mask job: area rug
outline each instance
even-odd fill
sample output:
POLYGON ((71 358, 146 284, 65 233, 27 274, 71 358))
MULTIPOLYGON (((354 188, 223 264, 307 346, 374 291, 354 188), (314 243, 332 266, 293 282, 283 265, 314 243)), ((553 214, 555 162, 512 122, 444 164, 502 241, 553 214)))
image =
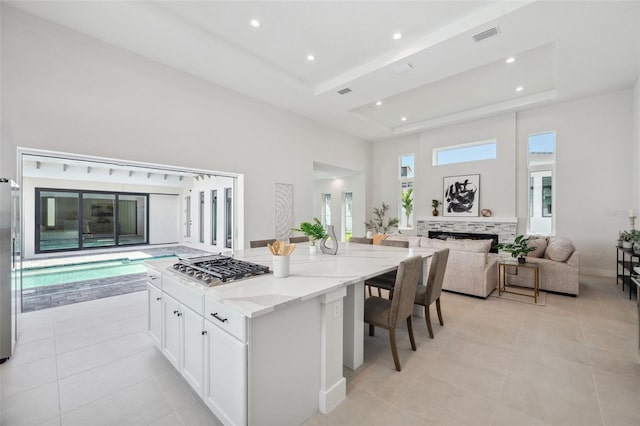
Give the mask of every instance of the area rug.
MULTIPOLYGON (((538 303, 534 303, 534 298, 528 296, 511 293, 502 293, 498 297, 498 292, 496 288, 489 296, 505 300, 533 305, 540 306, 546 306, 547 292, 539 291, 537 302, 538 303)), ((522 289, 523 293, 528 291, 528 292, 532 293, 532 290, 526 289, 522 289)), ((517 288, 515 291, 519 291, 517 288)))

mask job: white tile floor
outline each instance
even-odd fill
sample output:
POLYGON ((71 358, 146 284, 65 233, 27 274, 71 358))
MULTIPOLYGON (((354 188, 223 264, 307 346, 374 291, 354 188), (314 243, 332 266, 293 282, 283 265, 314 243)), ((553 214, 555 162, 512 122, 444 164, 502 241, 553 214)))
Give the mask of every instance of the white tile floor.
MULTIPOLYGON (((328 415, 318 413, 306 422, 307 426, 324 425, 640 425, 640 359, 637 349, 637 325, 635 304, 609 279, 583 276, 579 298, 549 294, 544 307, 492 298, 484 300, 448 293, 442 295, 445 327, 434 324, 435 340, 428 339, 423 319, 413 320, 419 351, 411 352, 406 333, 400 333, 399 344, 403 372, 394 370, 386 333, 380 330, 375 338, 365 337, 365 364, 355 372, 344 370, 348 380, 348 398, 328 415)), ((24 314, 20 322, 20 341, 14 357, 0 367, 0 425, 215 425, 220 424, 153 345, 146 333, 146 294, 142 292, 24 314)))

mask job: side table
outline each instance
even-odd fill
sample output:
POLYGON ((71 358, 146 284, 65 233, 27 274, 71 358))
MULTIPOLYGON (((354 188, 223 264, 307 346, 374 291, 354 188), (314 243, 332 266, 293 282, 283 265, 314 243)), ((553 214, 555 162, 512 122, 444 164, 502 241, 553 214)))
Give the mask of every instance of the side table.
POLYGON ((499 269, 498 270, 499 275, 498 284, 498 295, 500 296, 502 292, 525 296, 534 298, 534 303, 536 303, 539 295, 539 265, 535 263, 528 263, 530 262, 521 263, 509 261, 500 261, 498 265, 499 269), (533 269, 534 273, 533 294, 509 290, 514 288, 523 289, 523 287, 519 287, 509 286, 506 282, 506 275, 517 275, 521 268, 533 269), (513 268, 516 272, 507 274, 507 268, 513 268))

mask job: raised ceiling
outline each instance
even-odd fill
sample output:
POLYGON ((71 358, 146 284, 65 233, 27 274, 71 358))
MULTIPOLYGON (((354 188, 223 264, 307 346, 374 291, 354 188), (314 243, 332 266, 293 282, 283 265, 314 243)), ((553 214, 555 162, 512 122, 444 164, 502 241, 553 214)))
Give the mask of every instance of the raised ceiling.
POLYGON ((7 2, 13 6, 143 56, 367 140, 377 140, 510 111, 631 87, 638 77, 640 58, 640 3, 636 1, 351 1, 304 1, 294 2, 264 1, 50 2, 7 2), (474 41, 473 35, 494 27, 499 33, 480 42, 474 41), (261 21, 258 29, 249 24, 251 18, 261 21), (346 87, 352 90, 345 95, 336 93, 346 87), (397 31, 403 35, 398 41, 391 37, 397 31), (517 59, 509 65, 505 61, 509 56, 517 59), (306 59, 311 53, 316 58, 312 63, 306 59))

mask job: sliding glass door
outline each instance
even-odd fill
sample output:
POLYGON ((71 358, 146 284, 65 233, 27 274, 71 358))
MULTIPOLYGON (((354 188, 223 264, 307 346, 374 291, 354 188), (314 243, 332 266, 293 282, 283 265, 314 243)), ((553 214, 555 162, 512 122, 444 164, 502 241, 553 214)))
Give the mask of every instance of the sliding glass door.
POLYGON ((148 243, 148 194, 127 194, 123 193, 36 188, 36 253, 84 249, 89 248, 148 243))

